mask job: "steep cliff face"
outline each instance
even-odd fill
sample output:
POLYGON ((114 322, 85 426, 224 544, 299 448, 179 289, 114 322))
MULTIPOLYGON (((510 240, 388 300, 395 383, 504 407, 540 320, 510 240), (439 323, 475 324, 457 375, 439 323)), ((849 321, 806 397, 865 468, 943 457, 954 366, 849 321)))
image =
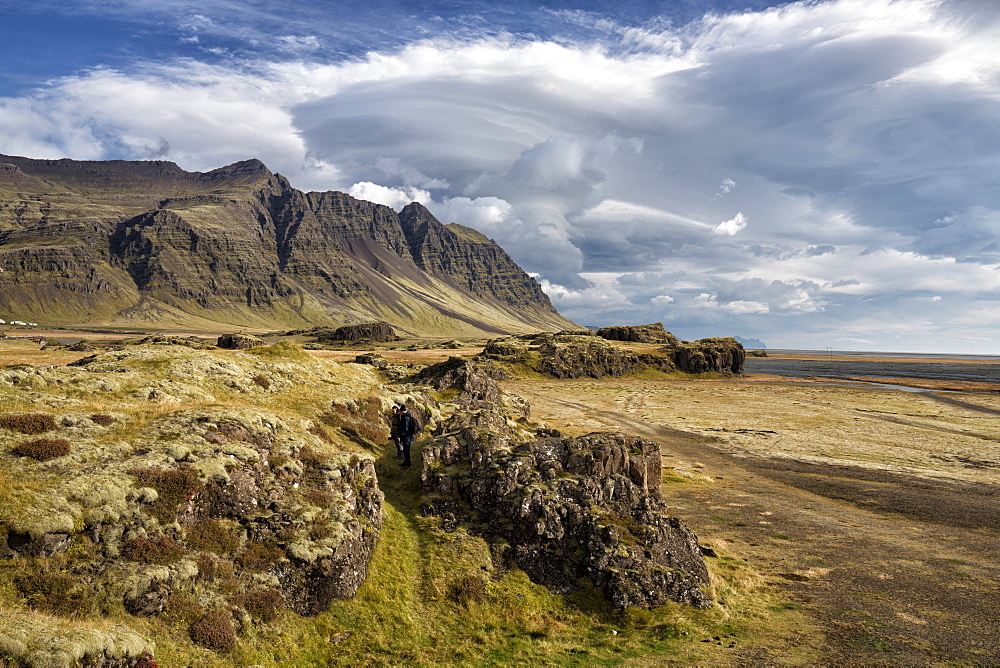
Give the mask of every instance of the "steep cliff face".
POLYGON ((219 323, 264 327, 339 325, 383 319, 407 333, 476 334, 562 328, 570 323, 556 313, 544 293, 497 245, 471 230, 463 235, 448 229, 417 203, 402 212, 336 192, 302 193, 254 159, 204 173, 189 173, 168 162, 38 160, 0 155, 0 293, 0 315, 49 323, 96 324, 147 324, 209 327, 219 323))
POLYGON ((550 302, 536 281, 526 274, 497 244, 471 229, 458 225, 453 230, 442 224, 420 203, 411 203, 400 212, 399 218, 415 263, 423 270, 450 278, 460 286, 472 291, 483 290, 496 299, 513 307, 551 308, 550 302))

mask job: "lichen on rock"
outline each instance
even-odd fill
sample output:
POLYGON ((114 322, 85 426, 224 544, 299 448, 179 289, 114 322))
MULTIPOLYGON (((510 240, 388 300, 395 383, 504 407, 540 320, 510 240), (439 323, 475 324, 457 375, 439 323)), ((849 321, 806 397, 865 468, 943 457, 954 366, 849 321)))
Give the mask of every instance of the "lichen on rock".
MULTIPOLYGON (((0 455, 6 473, 19 483, 0 488, 0 559, 33 558, 41 570, 50 561, 61 564, 67 594, 47 593, 62 609, 70 609, 70 597, 85 591, 88 604, 106 610, 121 606, 131 614, 148 616, 168 613, 172 600, 189 600, 196 609, 230 608, 238 599, 256 610, 272 610, 274 601, 301 614, 321 613, 334 598, 351 597, 366 576, 368 563, 381 529, 383 502, 371 454, 357 445, 364 432, 316 428, 321 414, 331 406, 330 387, 336 387, 340 401, 381 421, 388 398, 371 368, 322 362, 290 349, 273 350, 265 355, 200 351, 184 346, 155 344, 96 354, 71 367, 45 367, 29 374, 45 382, 0 384, 0 398, 43 408, 55 428, 45 435, 73 442, 69 454, 44 461, 15 456, 9 450, 26 437, 10 429, 0 429, 0 455), (260 373, 274 380, 270 389, 256 385, 254 403, 216 401, 231 381, 247 382, 260 373), (150 402, 136 388, 168 389, 185 397, 185 402, 150 402), (91 393, 94 378, 114 377, 114 390, 91 393), (281 394, 294 385, 299 405, 289 406, 281 394)), ((362 417, 348 416, 355 427, 362 417)), ((253 614, 239 608, 249 621, 253 614)))
MULTIPOLYGON (((465 523, 494 543, 502 557, 523 569, 532 580, 559 592, 574 591, 580 578, 589 578, 615 607, 653 607, 672 600, 702 608, 712 604, 702 586, 708 584, 708 573, 694 534, 678 519, 668 515, 659 492, 662 464, 657 443, 624 434, 598 433, 576 438, 557 436, 535 438, 523 423, 512 421, 501 401, 487 402, 480 399, 466 402, 466 408, 442 423, 423 450, 421 477, 425 514, 442 517, 446 529, 465 523)), ((428 368, 421 376, 430 383, 436 370, 443 385, 476 376, 476 363, 452 361, 428 368)), ((475 383, 469 393, 483 393, 475 383)))

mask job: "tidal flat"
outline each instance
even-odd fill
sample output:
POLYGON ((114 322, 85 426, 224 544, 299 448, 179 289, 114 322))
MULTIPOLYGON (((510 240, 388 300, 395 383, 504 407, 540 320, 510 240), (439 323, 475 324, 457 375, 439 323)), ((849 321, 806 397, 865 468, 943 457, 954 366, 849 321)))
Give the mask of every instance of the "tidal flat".
POLYGON ((789 597, 782 609, 805 617, 815 625, 810 631, 769 618, 770 631, 740 653, 719 653, 719 665, 777 664, 852 665, 992 665, 1000 661, 1000 608, 996 605, 1000 570, 1000 396, 995 393, 914 393, 856 383, 848 386, 806 381, 756 380, 738 380, 524 380, 505 383, 505 388, 530 400, 534 417, 569 433, 597 430, 625 430, 659 441, 664 455, 664 496, 708 547, 750 561, 773 588, 789 597))

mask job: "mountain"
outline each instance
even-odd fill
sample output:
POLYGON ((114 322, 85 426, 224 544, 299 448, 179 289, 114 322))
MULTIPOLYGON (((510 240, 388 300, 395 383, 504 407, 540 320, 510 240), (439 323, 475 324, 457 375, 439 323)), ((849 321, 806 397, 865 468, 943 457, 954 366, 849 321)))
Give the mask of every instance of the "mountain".
POLYGON ((252 328, 283 328, 383 320, 409 334, 475 335, 576 327, 557 313, 540 287, 496 243, 470 228, 454 223, 444 226, 423 206, 414 202, 400 212, 338 192, 301 192, 258 160, 248 160, 204 173, 188 172, 168 161, 104 161, 40 160, 0 154, 0 317, 55 324, 217 329, 222 325, 252 328))
POLYGON ((744 338, 739 336, 735 336, 736 341, 740 343, 745 349, 766 349, 767 347, 763 341, 755 338, 744 338))

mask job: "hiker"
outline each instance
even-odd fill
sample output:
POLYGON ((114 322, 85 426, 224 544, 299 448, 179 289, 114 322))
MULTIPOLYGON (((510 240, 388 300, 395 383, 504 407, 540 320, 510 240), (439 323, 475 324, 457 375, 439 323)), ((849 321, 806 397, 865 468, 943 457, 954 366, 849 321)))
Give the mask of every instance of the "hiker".
POLYGON ((396 448, 396 458, 397 460, 402 458, 403 451, 400 439, 400 427, 399 423, 400 419, 400 405, 392 405, 392 415, 390 421, 390 433, 389 440, 395 444, 396 448))
POLYGON ((410 455, 410 447, 413 440, 414 436, 420 432, 420 425, 414 416, 410 414, 405 405, 400 405, 396 419, 397 428, 396 432, 398 436, 403 458, 401 467, 408 468, 411 466, 410 455))

